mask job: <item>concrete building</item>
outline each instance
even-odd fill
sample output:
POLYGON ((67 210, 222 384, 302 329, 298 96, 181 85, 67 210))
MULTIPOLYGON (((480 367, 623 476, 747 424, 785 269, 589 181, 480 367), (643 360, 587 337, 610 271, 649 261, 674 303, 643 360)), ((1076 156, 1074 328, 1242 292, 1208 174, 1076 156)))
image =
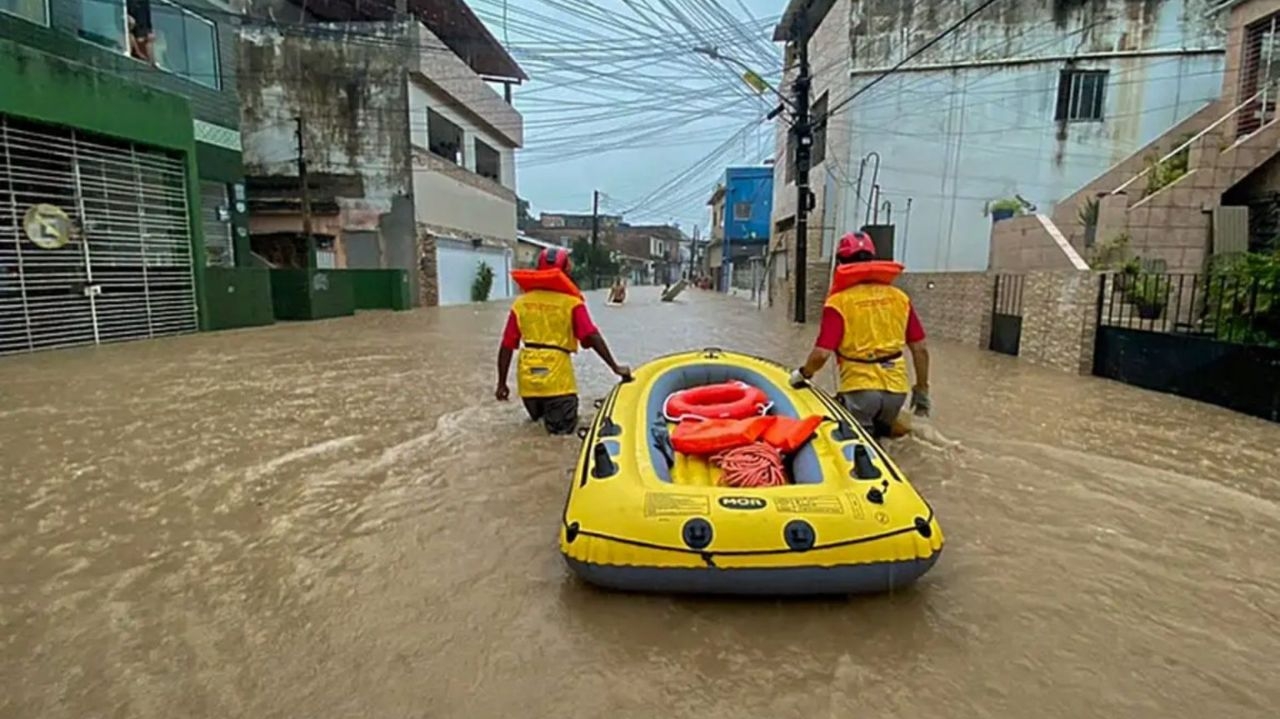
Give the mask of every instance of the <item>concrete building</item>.
POLYGON ((711 246, 714 281, 718 290, 727 291, 732 287, 751 287, 753 272, 759 272, 768 246, 771 229, 774 171, 771 167, 740 167, 726 169, 724 177, 708 202, 711 209, 711 246))
MULTIPOLYGON (((983 269, 988 261, 992 203, 1019 198, 1025 212, 1048 211, 1084 185, 1217 99, 1224 66, 1224 34, 1208 0, 1014 0, 994 6, 883 80, 863 96, 845 105, 845 100, 963 16, 970 7, 938 0, 792 0, 774 38, 793 40, 791 18, 808 11, 816 29, 810 42, 815 126, 811 181, 815 201, 809 243, 811 297, 822 296, 834 240, 840 232, 866 224, 872 211, 898 208, 891 221, 898 221, 909 197, 913 204, 909 222, 897 230, 898 259, 915 271, 983 269)), ((774 288, 788 294, 796 197, 790 148, 784 124, 780 124, 774 195, 775 248, 784 261, 774 262, 774 288)), ((816 301, 806 303, 812 317, 816 301)))
POLYGON ((273 322, 267 271, 252 268, 246 233, 234 28, 222 3, 200 0, 165 2, 11 0, 0 4, 0 354, 273 322))
POLYGON ((1071 258, 1102 260, 1103 254, 1123 254, 1152 269, 1197 274, 1214 255, 1275 250, 1280 208, 1280 132, 1274 100, 1280 87, 1280 56, 1271 57, 1280 42, 1280 0, 1236 0, 1218 5, 1218 16, 1228 29, 1225 73, 1221 77, 1218 95, 1190 116, 1170 126, 1144 146, 1087 181, 1047 212, 996 222, 991 233, 990 268, 1005 272, 1070 268, 1079 264, 1071 258))
MULTIPOLYGON (((247 24, 241 33, 240 52, 246 76, 241 85, 246 163, 253 192, 250 223, 255 251, 277 263, 348 268, 393 268, 409 270, 415 298, 423 305, 469 302, 471 282, 483 261, 501 278, 507 278, 516 248, 515 150, 523 144, 523 120, 510 103, 511 86, 525 79, 524 73, 461 0, 412 0, 406 17, 397 17, 392 5, 338 0, 324 3, 272 0, 252 5, 252 15, 287 22, 247 24), (304 230, 298 164, 299 122, 308 169, 312 232, 317 236, 315 258, 297 250, 304 230)), ((505 279, 495 282, 492 298, 511 296, 505 279)))
MULTIPOLYGON (((577 239, 591 239, 593 223, 592 214, 572 213, 540 213, 537 221, 524 230, 528 235, 566 247, 571 247, 577 239)), ((619 215, 600 214, 597 218, 597 227, 600 238, 609 236, 614 228, 623 224, 623 218, 619 215)))
MULTIPOLYGON (((623 216, 602 214, 597 216, 597 236, 600 243, 616 253, 616 257, 624 260, 625 272, 631 282, 641 284, 674 282, 680 278, 690 253, 690 240, 678 227, 670 225, 633 225, 625 222, 623 216)), ((529 227, 525 232, 529 237, 571 248, 580 240, 590 240, 592 236, 592 215, 569 213, 542 213, 536 226, 529 227)))

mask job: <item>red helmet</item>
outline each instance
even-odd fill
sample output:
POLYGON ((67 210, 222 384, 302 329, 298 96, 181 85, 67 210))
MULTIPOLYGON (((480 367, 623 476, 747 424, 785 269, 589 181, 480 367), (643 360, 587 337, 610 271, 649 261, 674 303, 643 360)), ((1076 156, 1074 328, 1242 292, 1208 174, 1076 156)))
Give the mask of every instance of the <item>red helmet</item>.
POLYGON ((567 273, 569 271, 570 255, 568 249, 552 248, 545 248, 538 254, 537 265, 537 269, 542 270, 555 268, 567 273))
POLYGON ((837 250, 837 258, 844 260, 854 260, 859 253, 869 253, 871 260, 876 256, 876 249, 872 238, 866 232, 852 232, 845 235, 840 239, 837 250))

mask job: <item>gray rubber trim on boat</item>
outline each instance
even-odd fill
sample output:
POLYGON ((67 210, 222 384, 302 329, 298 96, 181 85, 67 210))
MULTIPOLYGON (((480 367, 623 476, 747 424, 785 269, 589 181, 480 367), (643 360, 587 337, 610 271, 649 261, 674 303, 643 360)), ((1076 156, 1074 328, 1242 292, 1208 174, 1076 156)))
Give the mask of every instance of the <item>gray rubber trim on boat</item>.
POLYGON ((805 566, 773 568, 726 569, 717 567, 695 568, 668 568, 604 565, 583 562, 565 557, 566 563, 577 575, 590 584, 622 591, 676 593, 780 596, 793 595, 825 595, 881 593, 903 588, 915 582, 933 566, 940 555, 940 551, 927 558, 830 567, 805 566))

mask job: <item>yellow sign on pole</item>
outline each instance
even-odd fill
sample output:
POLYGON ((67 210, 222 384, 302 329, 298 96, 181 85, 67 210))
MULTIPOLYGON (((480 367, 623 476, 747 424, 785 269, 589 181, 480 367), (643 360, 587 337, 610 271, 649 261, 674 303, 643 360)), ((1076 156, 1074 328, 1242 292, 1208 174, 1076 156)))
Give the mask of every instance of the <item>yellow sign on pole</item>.
POLYGON ((31 242, 42 249, 54 250, 65 246, 71 237, 71 221, 67 214, 56 206, 42 203, 30 207, 24 217, 24 229, 31 242))

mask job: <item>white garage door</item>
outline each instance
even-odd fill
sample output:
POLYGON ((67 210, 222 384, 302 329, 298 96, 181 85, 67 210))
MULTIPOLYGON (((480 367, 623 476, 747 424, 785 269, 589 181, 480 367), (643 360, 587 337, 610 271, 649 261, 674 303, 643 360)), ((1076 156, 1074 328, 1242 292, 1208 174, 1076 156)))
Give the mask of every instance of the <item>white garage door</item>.
POLYGON ((497 248, 473 246, 470 242, 437 237, 437 266, 440 305, 462 304, 471 302, 471 289, 482 261, 493 270, 494 278, 489 300, 510 298, 512 294, 510 274, 512 260, 510 250, 497 248))

